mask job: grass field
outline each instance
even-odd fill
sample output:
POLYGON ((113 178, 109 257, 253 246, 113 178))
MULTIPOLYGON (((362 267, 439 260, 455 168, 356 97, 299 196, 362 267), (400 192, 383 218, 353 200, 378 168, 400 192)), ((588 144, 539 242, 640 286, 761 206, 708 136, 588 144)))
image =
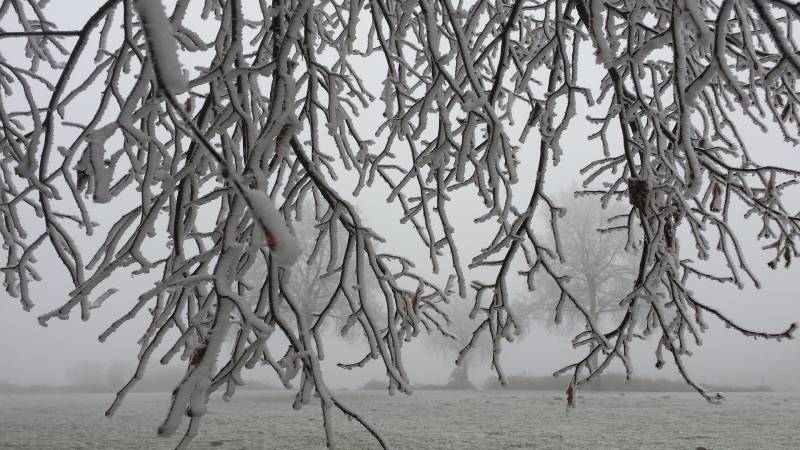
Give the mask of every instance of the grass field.
MULTIPOLYGON (((535 391, 417 391, 410 397, 399 395, 391 397, 382 391, 341 392, 343 399, 379 428, 394 448, 401 449, 697 449, 800 449, 800 393, 731 393, 722 405, 711 405, 691 393, 582 393, 576 409, 566 414, 563 395, 557 392, 535 391)), ((178 442, 179 436, 168 439, 155 437, 155 432, 164 415, 169 398, 167 394, 132 394, 113 419, 104 418, 103 413, 112 396, 106 394, 60 394, 56 395, 0 395, 0 449, 170 449, 178 442)), ((292 393, 280 391, 241 392, 230 404, 213 398, 199 436, 191 447, 195 449, 271 449, 304 450, 326 447, 318 405, 309 405, 297 412, 291 409, 292 393)), ((337 447, 343 449, 379 448, 370 436, 355 423, 342 416, 336 421, 337 447)))

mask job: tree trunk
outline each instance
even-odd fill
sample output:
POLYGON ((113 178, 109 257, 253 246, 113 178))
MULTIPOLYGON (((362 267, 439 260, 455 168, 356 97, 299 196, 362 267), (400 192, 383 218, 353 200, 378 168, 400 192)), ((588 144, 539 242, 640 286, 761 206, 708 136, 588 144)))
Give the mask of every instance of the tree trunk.
POLYGON ((456 365, 451 373, 449 380, 446 386, 452 389, 474 389, 474 386, 469 379, 468 374, 468 366, 466 362, 464 362, 460 365, 456 365))

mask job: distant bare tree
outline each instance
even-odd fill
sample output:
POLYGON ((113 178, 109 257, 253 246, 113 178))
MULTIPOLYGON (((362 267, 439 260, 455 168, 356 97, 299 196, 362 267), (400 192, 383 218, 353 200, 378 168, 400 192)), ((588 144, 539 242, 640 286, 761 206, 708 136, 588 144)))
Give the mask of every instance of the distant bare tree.
MULTIPOLYGON (((577 197, 566 191, 554 199, 566 211, 558 220, 561 253, 564 259, 556 264, 563 281, 587 313, 602 327, 617 322, 628 309, 619 303, 628 293, 636 278, 640 257, 637 245, 641 245, 640 238, 628 235, 619 225, 628 219, 628 209, 617 201, 604 208, 588 197, 577 197)), ((529 316, 556 325, 564 323, 570 329, 585 327, 583 312, 566 299, 553 279, 544 279, 537 290, 526 295, 537 305, 529 316)), ((590 341, 590 369, 595 370, 601 349, 590 341)), ((579 342, 584 335, 579 334, 575 342, 579 342)))
MULTIPOLYGON (((294 266, 291 272, 286 275, 285 288, 292 298, 302 299, 298 312, 308 320, 323 319, 320 326, 314 329, 314 338, 321 360, 324 356, 323 333, 332 327, 336 327, 341 335, 355 337, 355 333, 349 333, 357 323, 359 315, 355 313, 350 313, 343 296, 339 301, 332 301, 340 292, 339 267, 331 267, 330 237, 318 238, 316 226, 321 218, 317 214, 312 200, 307 199, 303 207, 299 209, 293 229, 300 248, 298 259, 301 263, 294 266)), ((268 269, 261 258, 247 274, 243 282, 250 287, 244 295, 250 305, 255 307, 266 291, 261 288, 268 278, 268 269)), ((380 295, 377 281, 372 277, 367 276, 365 290, 372 296, 380 295)), ((347 233, 342 227, 334 227, 335 240, 346 241, 347 233)), ((297 326, 288 305, 283 305, 288 321, 297 326)), ((356 279, 355 267, 347 268, 350 279, 356 279)))
POLYGON ((457 304, 453 303, 442 307, 448 314, 449 320, 444 329, 439 333, 433 333, 424 340, 429 348, 441 354, 447 358, 451 358, 456 361, 449 376, 447 387, 461 389, 470 389, 475 387, 469 378, 470 365, 490 359, 492 352, 491 340, 486 336, 478 336, 479 342, 473 345, 474 349, 469 355, 462 358, 459 353, 470 341, 473 337, 472 332, 479 323, 477 319, 472 319, 457 308, 457 304))
MULTIPOLYGON (((495 356, 494 343, 490 337, 484 334, 474 333, 475 328, 481 324, 480 320, 463 313, 464 306, 455 302, 438 307, 445 313, 448 320, 445 328, 425 338, 425 343, 432 349, 450 358, 455 356, 455 363, 448 380, 447 386, 451 388, 474 388, 473 383, 469 380, 470 367, 489 361, 495 356)), ((514 310, 521 325, 513 339, 523 339, 532 327, 527 325, 535 317, 544 310, 540 304, 525 296, 518 299, 514 306, 514 310)))
POLYGON ((299 380, 295 407, 319 400, 329 447, 336 445, 332 422, 336 410, 359 421, 385 447, 384 437, 326 387, 314 338, 326 323, 326 314, 309 318, 287 282, 302 250, 292 230, 306 198, 314 198, 317 240, 331 249, 325 267, 339 282, 330 303, 343 302, 368 342, 356 367, 374 359, 383 361, 391 391, 411 392, 401 346, 424 330, 440 330, 448 320, 438 307, 454 293, 473 298, 470 317, 479 321, 461 357, 485 335, 493 341, 491 363, 502 383, 501 345, 519 334, 522 323, 510 302, 509 279, 519 273, 532 287, 538 273, 554 280, 564 302, 577 308, 587 327, 578 339, 593 350, 566 368, 576 389, 618 358, 631 375, 629 341, 643 332, 660 336, 655 352, 660 364, 666 350, 684 379, 710 402, 722 398, 694 382, 683 364, 712 316, 743 335, 768 339, 791 338, 797 325, 772 333, 748 329, 693 294, 688 284, 697 276, 739 286, 760 284, 732 215, 760 220, 773 266, 790 265, 800 249, 798 206, 786 200, 799 190, 800 170, 769 164, 742 139, 736 126, 746 121, 797 144, 800 5, 786 0, 507 0, 473 2, 370 0, 172 0, 166 14, 161 0, 107 0, 94 3, 69 2, 70 14, 56 14, 47 0, 1 0, 0 14, 2 51, 0 62, 0 238, 3 242, 5 288, 27 311, 34 306, 30 283, 42 280, 43 249, 54 252, 72 285, 63 304, 39 317, 41 323, 79 311, 84 321, 115 292, 106 282, 114 273, 159 274, 159 280, 133 300, 128 311, 99 336, 102 340, 143 311, 149 311, 137 368, 106 414, 112 415, 157 352, 163 364, 180 354, 188 367, 158 434, 173 435, 186 416, 190 420, 181 448, 196 435, 210 394, 221 387, 232 396, 245 368, 268 361, 283 381, 299 380), (599 325, 562 277, 559 229, 533 219, 562 210, 543 187, 564 153, 588 150, 564 147, 562 139, 579 110, 589 108, 598 155, 583 171, 585 191, 603 202, 628 197, 631 207, 625 227, 642 229, 641 257, 635 279, 620 303, 626 310, 609 331, 599 325), (430 269, 392 251, 403 246, 369 228, 344 191, 356 194, 377 184, 389 192, 388 199, 428 253, 430 269), (449 210, 456 191, 473 194, 484 247, 476 255, 461 254, 449 210), (268 268, 265 283, 255 287, 244 282, 259 259, 268 268), (290 343, 280 360, 270 356, 266 342, 277 334, 290 343), (378 128, 364 130, 358 114, 377 114, 372 104, 382 109, 378 128), (62 28, 79 6, 92 9, 75 30, 62 28), (721 274, 701 263, 716 253, 728 263, 721 274), (520 171, 520 160, 533 153, 536 171, 520 171), (430 273, 454 276, 453 293, 430 273), (237 343, 223 352, 223 342, 235 330, 237 343), (366 289, 369 277, 377 280, 380 296, 366 289), (253 307, 245 297, 256 288, 260 299, 253 307), (637 310, 648 312, 645 323, 634 319, 637 310), (606 356, 593 368, 595 348, 606 356))

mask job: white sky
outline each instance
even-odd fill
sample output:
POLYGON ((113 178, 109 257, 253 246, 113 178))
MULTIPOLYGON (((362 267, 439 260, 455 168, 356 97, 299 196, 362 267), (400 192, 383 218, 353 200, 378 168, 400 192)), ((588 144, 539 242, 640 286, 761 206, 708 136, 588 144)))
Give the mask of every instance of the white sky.
MULTIPOLYGON (((37 305, 31 313, 23 312, 18 302, 0 292, 0 381, 27 384, 68 382, 69 371, 82 361, 109 363, 116 361, 132 363, 139 348, 136 344, 145 313, 135 322, 126 324, 103 345, 96 338, 110 323, 126 311, 137 294, 152 281, 120 274, 114 277, 114 283, 122 292, 112 298, 84 324, 76 313, 67 321, 52 320, 47 328, 39 327, 36 317, 62 303, 69 288, 66 273, 50 253, 38 252, 45 281, 33 287, 37 305)), ((690 369, 703 382, 738 384, 765 383, 777 389, 800 390, 800 341, 777 343, 744 338, 709 318, 711 329, 705 336, 705 343, 688 362, 690 369)), ((694 289, 702 299, 721 308, 748 328, 782 331, 791 321, 800 322, 800 307, 796 279, 800 265, 796 264, 789 270, 770 271, 766 266, 768 255, 758 250, 763 243, 754 241, 758 224, 749 223, 742 225, 744 244, 765 286, 759 291, 749 288, 742 291, 712 283, 694 283, 694 289)), ((505 345, 502 357, 507 373, 548 374, 573 361, 578 355, 569 345, 570 335, 552 335, 539 324, 531 324, 535 329, 521 342, 505 345)), ((367 190, 354 200, 364 214, 368 224, 391 240, 385 250, 415 257, 424 271, 427 253, 415 239, 412 227, 399 225, 400 208, 386 203, 387 190, 380 187, 367 190)), ((551 173, 547 190, 553 194, 578 182, 577 169, 600 152, 598 141, 587 143, 585 137, 595 129, 576 119, 564 141, 564 162, 551 173)), ((465 264, 488 241, 480 226, 471 225, 472 219, 483 212, 473 207, 475 199, 465 192, 455 195, 449 211, 452 222, 458 224, 456 235, 465 264)), ((381 377, 383 370, 378 362, 352 372, 333 367, 335 362, 350 361, 361 356, 363 345, 356 350, 351 345, 337 342, 328 343, 327 378, 332 386, 356 387, 368 379, 381 377)), ((420 341, 407 346, 405 359, 412 381, 422 383, 445 381, 455 357, 432 351, 420 341)), ((755 157, 799 167, 800 155, 775 132, 762 135, 749 125, 743 125, 741 131, 752 142, 755 157)), ((676 377, 674 366, 669 364, 659 372, 653 369, 655 340, 639 344, 634 362, 638 375, 676 377)), ((75 2, 56 2, 48 7, 66 30, 77 26, 82 21, 75 2)), ((536 140, 532 137, 522 152, 521 174, 533 172, 536 140)), ((364 114, 359 124, 366 136, 377 127, 379 114, 364 114)), ((109 206, 97 210, 95 220, 112 220, 118 212, 109 206)), ((0 39, 0 55, 21 44, 18 40, 0 39)), ((474 378, 479 381, 489 375, 488 364, 482 360, 474 378)), ((370 70, 367 82, 378 87, 382 73, 370 70)), ((522 200, 530 190, 523 177, 517 194, 522 200)), ((338 183, 347 192, 352 191, 353 180, 345 178, 338 183)), ((599 76, 599 71, 590 71, 584 77, 599 76)), ((3 29, 12 30, 14 26, 2 22, 3 29)), ((457 299, 469 307, 473 301, 457 299)), ((258 375, 272 377, 263 370, 258 375)), ((86 1, 81 6, 99 3, 86 1)))

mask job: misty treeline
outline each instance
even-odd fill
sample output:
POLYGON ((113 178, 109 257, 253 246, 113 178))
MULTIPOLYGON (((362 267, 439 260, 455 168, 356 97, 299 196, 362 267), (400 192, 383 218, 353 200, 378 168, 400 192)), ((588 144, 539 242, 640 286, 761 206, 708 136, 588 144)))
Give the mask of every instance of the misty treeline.
MULTIPOLYGON (((69 367, 66 371, 65 384, 45 384, 23 385, 0 382, 0 394, 41 394, 64 393, 115 393, 120 385, 124 384, 135 366, 131 363, 118 360, 105 363, 83 360, 69 367)), ((183 375, 185 368, 176 366, 168 367, 154 367, 149 370, 146 377, 139 381, 133 389, 133 392, 170 392, 174 389, 175 381, 183 375)), ((277 389, 279 385, 259 380, 248 379, 246 384, 241 388, 254 390, 277 389)))
POLYGON ((452 312, 478 320, 457 359, 461 363, 481 338, 492 341, 488 361, 503 384, 501 346, 523 333, 510 285, 520 279, 531 289, 551 282, 555 313, 570 311, 584 323, 572 342, 586 354, 557 372, 571 374, 570 391, 594 379, 616 360, 631 374, 630 341, 651 336, 658 367, 670 361, 688 384, 711 402, 722 398, 694 382, 684 365, 711 320, 753 338, 790 339, 797 325, 775 324, 775 330, 752 330, 692 293, 691 283, 699 277, 750 289, 759 287, 758 268, 740 243, 759 238, 774 268, 790 268, 798 253, 797 168, 777 165, 741 137, 744 125, 784 137, 787 146, 797 144, 799 59, 796 29, 800 6, 786 0, 500 0, 496 1, 294 0, 114 0, 64 3, 33 0, 1 0, 0 203, 4 288, 27 311, 35 306, 37 285, 64 276, 72 285, 58 306, 39 315, 40 324, 77 315, 89 321, 92 311, 114 301, 130 308, 99 336, 101 342, 133 318, 145 318, 137 367, 106 413, 112 415, 148 366, 181 358, 186 366, 158 434, 171 436, 188 416, 183 448, 196 434, 212 391, 233 397, 246 369, 265 364, 298 390, 294 408, 313 402, 321 406, 328 446, 335 446, 333 420, 338 411, 362 424, 384 448, 388 445, 377 429, 327 388, 321 367, 328 324, 344 313, 344 324, 363 334, 363 358, 339 363, 350 370, 376 360, 385 367, 389 391, 412 392, 402 357, 402 344, 425 332, 448 334, 449 313, 441 305, 467 297, 472 306, 452 312), (595 155, 580 172, 580 194, 601 205, 628 203, 605 232, 620 233, 639 254, 633 281, 614 296, 622 312, 601 320, 591 314, 562 271, 565 250, 558 220, 565 211, 546 184, 562 157, 578 153, 595 155), (308 260, 292 230, 305 216, 314 218, 314 255, 324 255, 324 278, 336 280, 331 296, 312 314, 288 281, 308 260), (414 232, 428 259, 405 256, 410 245, 369 228, 367 217, 390 214, 414 232), (481 233, 464 235, 465 224, 450 219, 461 198, 470 198, 481 233), (114 275, 151 279, 139 292, 115 292, 114 275), (587 133, 574 118, 588 117, 591 147, 566 145, 567 133, 587 133), (376 188, 388 202, 356 210, 354 197, 376 188), (459 251, 465 239, 481 241, 479 251, 459 251), (84 21, 66 22, 84 9, 84 21), (535 170, 519 170, 532 157, 535 170), (741 223, 758 224, 754 233, 741 223))

